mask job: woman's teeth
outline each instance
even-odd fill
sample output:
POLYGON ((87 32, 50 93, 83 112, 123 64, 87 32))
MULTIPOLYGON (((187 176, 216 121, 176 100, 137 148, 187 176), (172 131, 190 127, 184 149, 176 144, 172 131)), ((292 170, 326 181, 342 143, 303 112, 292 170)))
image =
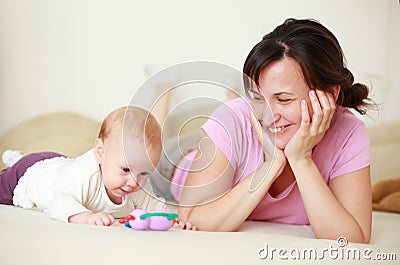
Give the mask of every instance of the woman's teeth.
POLYGON ((269 130, 273 133, 277 133, 281 131, 281 130, 285 128, 285 126, 280 126, 282 127, 277 127, 269 128, 269 130))

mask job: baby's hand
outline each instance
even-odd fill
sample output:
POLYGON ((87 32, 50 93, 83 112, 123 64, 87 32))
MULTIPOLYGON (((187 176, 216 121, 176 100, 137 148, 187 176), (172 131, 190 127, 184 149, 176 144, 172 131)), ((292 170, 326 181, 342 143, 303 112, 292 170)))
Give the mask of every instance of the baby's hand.
POLYGON ((103 212, 94 213, 92 212, 81 212, 83 213, 76 214, 72 216, 70 216, 68 221, 71 223, 88 224, 92 225, 105 226, 109 226, 113 224, 115 220, 113 216, 111 214, 103 212))
POLYGON ((190 230, 195 231, 197 230, 196 226, 194 226, 187 222, 187 223, 178 220, 175 225, 174 227, 177 228, 184 230, 190 230))
POLYGON ((113 224, 115 220, 113 216, 111 214, 103 212, 100 212, 96 213, 91 213, 88 217, 86 223, 88 224, 104 226, 109 226, 113 224))

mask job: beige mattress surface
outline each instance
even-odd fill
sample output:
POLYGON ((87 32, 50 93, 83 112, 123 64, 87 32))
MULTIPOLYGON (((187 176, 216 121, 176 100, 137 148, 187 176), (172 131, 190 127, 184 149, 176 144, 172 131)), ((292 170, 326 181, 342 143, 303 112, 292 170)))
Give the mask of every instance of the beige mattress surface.
POLYGON ((400 214, 373 212, 373 233, 371 244, 356 244, 350 243, 341 248, 335 240, 327 240, 315 239, 310 226, 302 226, 288 225, 264 222, 245 222, 241 227, 239 232, 217 232, 185 231, 177 229, 162 232, 150 231, 137 231, 124 227, 117 222, 112 227, 101 227, 63 223, 49 218, 46 214, 33 210, 27 210, 11 206, 0 205, 0 264, 4 265, 25 264, 87 264, 118 264, 144 264, 275 264, 279 263, 294 264, 309 264, 320 260, 325 264, 381 264, 399 264, 400 256, 400 214), (377 257, 392 260, 377 261, 377 257))

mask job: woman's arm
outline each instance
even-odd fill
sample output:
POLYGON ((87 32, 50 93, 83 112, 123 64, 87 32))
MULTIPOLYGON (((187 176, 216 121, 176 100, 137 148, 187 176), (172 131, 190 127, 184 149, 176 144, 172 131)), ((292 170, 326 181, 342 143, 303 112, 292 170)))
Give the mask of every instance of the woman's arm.
MULTIPOLYGON (((180 202, 178 213, 182 221, 190 223, 198 228, 198 230, 213 231, 236 231, 241 224, 243 223, 265 195, 272 183, 282 170, 285 162, 275 158, 272 162, 266 162, 252 174, 232 188, 234 172, 227 159, 221 151, 215 147, 215 155, 213 160, 205 167, 201 170, 195 171, 191 171, 188 175, 180 202), (250 184, 254 185, 254 181, 259 184, 256 189, 250 189, 250 184)), ((201 152, 197 152, 196 163, 205 164, 201 157, 201 152)), ((196 168, 196 164, 194 163, 191 169, 196 168)), ((210 152, 210 150, 202 150, 202 152, 210 152)))
POLYGON ((372 210, 371 199, 371 190, 369 174, 369 167, 337 177, 330 182, 329 187, 324 181, 314 162, 308 160, 292 162, 289 158, 289 162, 295 176, 310 223, 317 238, 336 239, 341 236, 352 242, 369 243, 371 231, 371 214, 372 210))
POLYGON ((336 239, 340 236, 345 236, 348 241, 366 243, 370 241, 372 208, 371 203, 371 189, 369 167, 364 168, 335 178, 330 182, 329 187, 325 182, 315 163, 312 159, 312 149, 320 140, 329 126, 335 107, 335 103, 332 97, 321 91, 317 91, 318 99, 314 92, 310 92, 310 96, 313 112, 311 120, 305 100, 302 103, 302 118, 301 127, 291 140, 285 147, 285 154, 295 176, 309 220, 316 237, 321 238, 336 239))

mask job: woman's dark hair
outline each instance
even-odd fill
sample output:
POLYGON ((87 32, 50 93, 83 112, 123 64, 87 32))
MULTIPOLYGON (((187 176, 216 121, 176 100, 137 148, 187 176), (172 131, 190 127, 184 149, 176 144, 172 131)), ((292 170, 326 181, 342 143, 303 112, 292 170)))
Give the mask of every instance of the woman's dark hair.
MULTIPOLYGON (((361 114, 365 114, 367 109, 370 105, 368 96, 369 90, 366 85, 354 82, 353 74, 346 68, 344 55, 337 39, 331 31, 315 20, 304 19, 300 20, 294 19, 287 19, 284 23, 275 28, 272 32, 264 36, 262 40, 252 48, 246 60, 243 69, 244 74, 251 78, 258 87, 259 79, 262 70, 272 62, 288 57, 292 58, 298 62, 302 70, 305 80, 310 88, 322 90, 332 93, 331 89, 333 86, 340 85, 340 92, 336 103, 341 106, 354 109, 361 114)), ((244 78, 246 93, 251 86, 251 82, 248 78, 244 78)))

